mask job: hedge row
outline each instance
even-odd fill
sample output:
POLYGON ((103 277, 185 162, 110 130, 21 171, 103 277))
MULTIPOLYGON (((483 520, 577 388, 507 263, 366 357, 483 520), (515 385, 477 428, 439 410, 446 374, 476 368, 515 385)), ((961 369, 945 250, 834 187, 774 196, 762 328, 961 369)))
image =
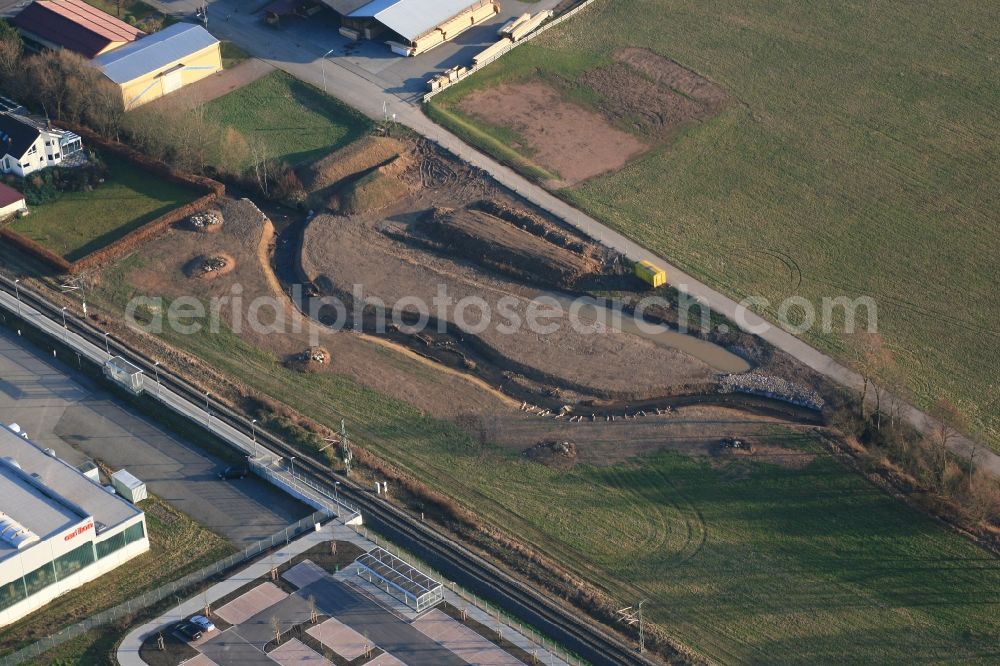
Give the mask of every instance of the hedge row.
POLYGON ((152 173, 172 183, 205 193, 202 197, 184 206, 174 209, 136 229, 108 245, 85 256, 74 262, 70 262, 37 243, 7 228, 0 229, 0 236, 14 245, 34 255, 62 273, 76 273, 88 268, 117 259, 146 241, 165 232, 173 224, 203 209, 225 193, 225 187, 222 183, 205 177, 178 172, 166 164, 141 153, 126 145, 105 139, 87 128, 69 123, 62 123, 63 127, 78 133, 87 143, 103 152, 112 154, 144 170, 152 173))
POLYGON ((0 230, 0 238, 24 251, 37 257, 63 273, 71 272, 72 268, 72 264, 62 257, 32 240, 13 231, 8 227, 2 227, 0 230))

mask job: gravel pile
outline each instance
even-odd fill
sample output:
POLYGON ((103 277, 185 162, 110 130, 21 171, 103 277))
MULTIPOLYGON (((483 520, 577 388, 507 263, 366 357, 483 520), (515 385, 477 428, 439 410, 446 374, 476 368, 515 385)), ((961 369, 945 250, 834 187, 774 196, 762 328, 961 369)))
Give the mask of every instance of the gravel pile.
POLYGON ((763 374, 758 372, 752 372, 736 375, 727 375, 720 382, 722 393, 744 393, 764 396, 785 401, 793 404, 816 409, 822 409, 824 402, 816 391, 781 378, 763 374))
POLYGON ((221 270, 227 267, 228 263, 227 259, 223 257, 211 257, 203 261, 201 268, 204 273, 213 272, 221 270))
POLYGON ((199 229, 219 225, 222 221, 220 216, 217 212, 207 211, 205 212, 198 213, 190 217, 190 224, 194 227, 199 229))

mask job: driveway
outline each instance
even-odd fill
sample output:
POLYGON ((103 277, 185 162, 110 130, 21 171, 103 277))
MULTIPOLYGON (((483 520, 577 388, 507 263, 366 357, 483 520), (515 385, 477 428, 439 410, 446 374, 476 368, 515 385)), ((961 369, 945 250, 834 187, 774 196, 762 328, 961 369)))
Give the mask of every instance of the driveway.
POLYGON ((254 477, 224 482, 217 478, 217 472, 229 463, 179 438, 122 403, 99 384, 56 362, 5 329, 0 329, 0 420, 8 424, 16 421, 36 443, 55 450, 59 457, 76 466, 88 459, 100 459, 114 469, 125 468, 146 483, 150 491, 209 528, 241 547, 270 536, 311 512, 309 508, 272 486, 254 477))

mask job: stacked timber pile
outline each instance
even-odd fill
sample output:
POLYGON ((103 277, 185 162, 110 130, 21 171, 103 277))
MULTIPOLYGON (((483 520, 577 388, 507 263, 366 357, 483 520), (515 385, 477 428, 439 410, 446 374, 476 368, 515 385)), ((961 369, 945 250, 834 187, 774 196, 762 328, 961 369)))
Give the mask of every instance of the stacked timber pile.
POLYGON ((449 251, 493 268, 548 287, 570 287, 583 277, 600 272, 600 264, 596 259, 568 250, 513 225, 503 219, 478 210, 435 208, 423 221, 422 227, 425 233, 449 251))

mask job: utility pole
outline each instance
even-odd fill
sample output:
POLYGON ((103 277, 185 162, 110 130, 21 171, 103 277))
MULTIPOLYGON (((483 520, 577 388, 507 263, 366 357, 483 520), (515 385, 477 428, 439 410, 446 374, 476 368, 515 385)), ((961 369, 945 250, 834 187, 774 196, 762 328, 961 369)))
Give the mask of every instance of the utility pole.
POLYGON ((323 55, 321 59, 321 68, 323 80, 323 89, 326 94, 329 94, 328 83, 327 85, 326 62, 327 58, 333 53, 335 49, 331 49, 323 55))
POLYGON ((644 622, 642 610, 642 607, 646 600, 643 600, 638 603, 639 636, 639 650, 640 654, 644 652, 644 622))
POLYGON ((618 614, 623 622, 630 626, 638 625, 639 641, 639 652, 644 654, 644 622, 642 610, 642 606, 648 600, 640 600, 634 610, 631 606, 618 610, 618 614))
POLYGON ((345 476, 349 476, 351 472, 353 457, 346 428, 346 422, 342 418, 340 436, 342 452, 342 457, 344 462, 345 472, 345 476))

